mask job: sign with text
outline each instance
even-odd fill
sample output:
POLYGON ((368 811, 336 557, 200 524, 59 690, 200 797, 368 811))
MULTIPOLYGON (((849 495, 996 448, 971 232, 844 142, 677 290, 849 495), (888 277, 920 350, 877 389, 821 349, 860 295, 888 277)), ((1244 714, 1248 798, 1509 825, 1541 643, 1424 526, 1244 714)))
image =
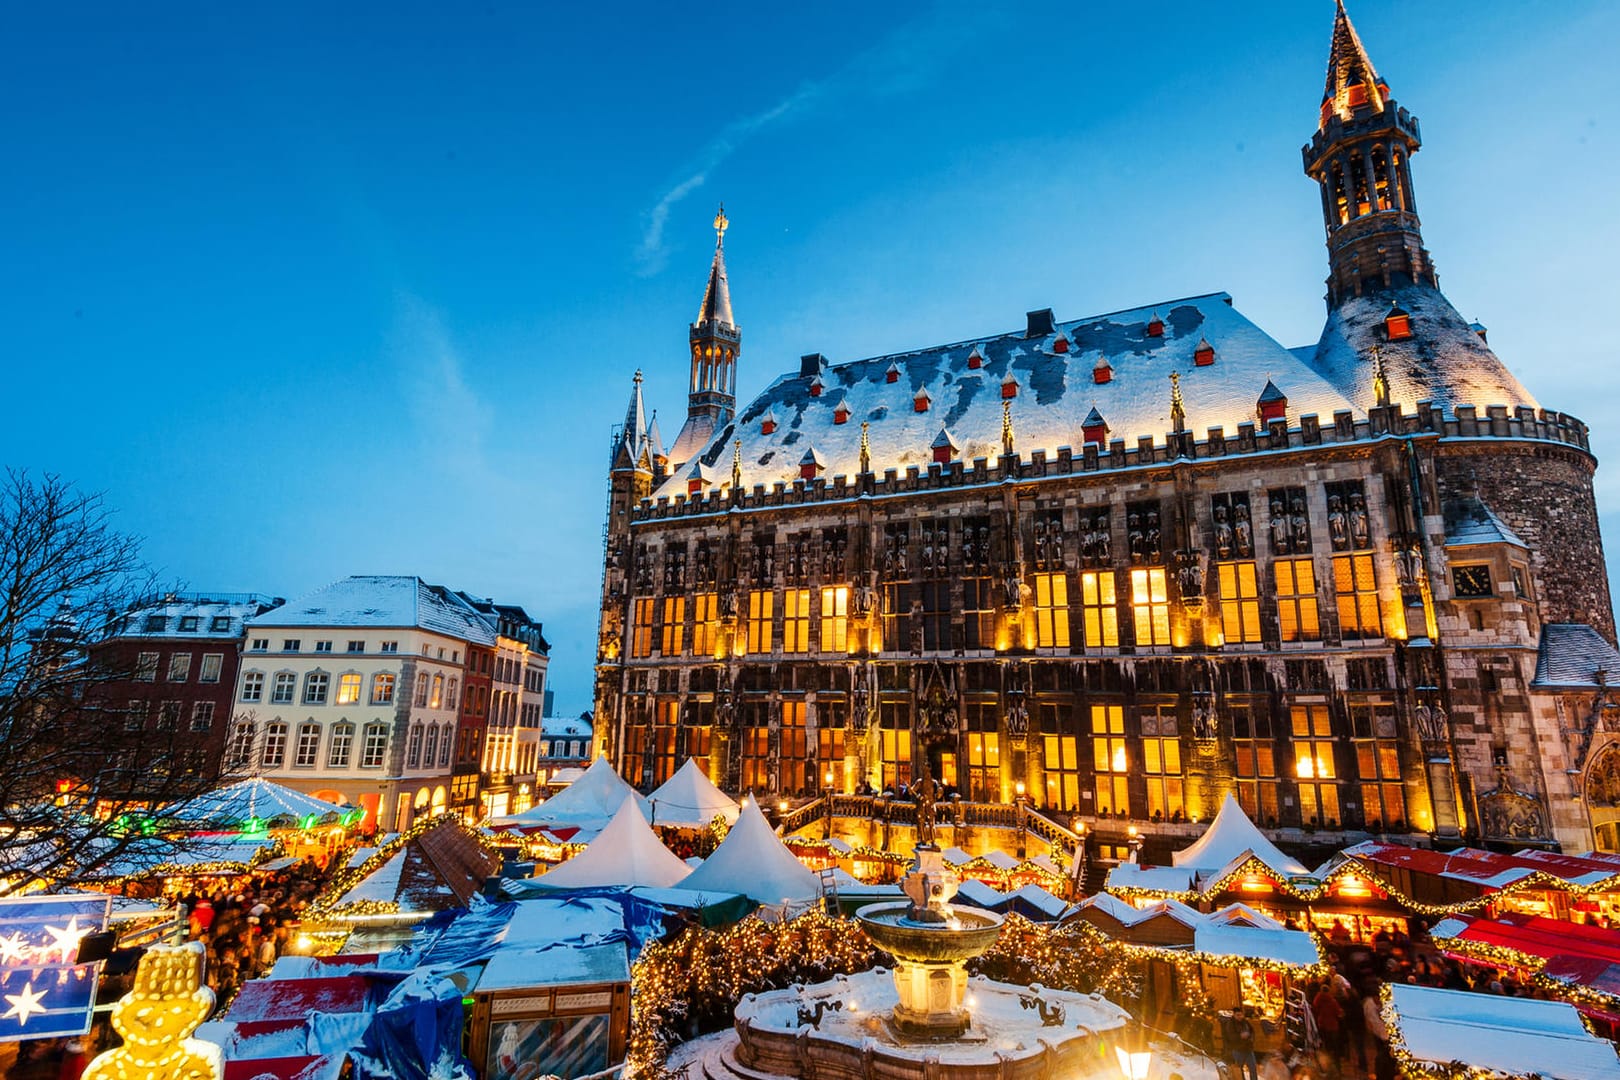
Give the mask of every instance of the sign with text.
POLYGON ((85 1034, 90 1028, 101 963, 77 963, 80 942, 87 936, 105 929, 112 898, 102 895, 0 897, 0 1041, 15 1041, 85 1034))

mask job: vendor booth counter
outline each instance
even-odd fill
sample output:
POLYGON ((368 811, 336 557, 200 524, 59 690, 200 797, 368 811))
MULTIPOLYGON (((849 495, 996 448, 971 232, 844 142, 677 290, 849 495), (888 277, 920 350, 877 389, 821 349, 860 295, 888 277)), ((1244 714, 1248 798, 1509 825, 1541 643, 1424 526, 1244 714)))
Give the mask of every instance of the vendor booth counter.
POLYGON ((499 951, 489 960, 475 988, 471 1030, 472 1058, 481 1068, 482 1080, 530 1080, 543 1076, 583 1076, 603 1070, 624 1060, 630 1020, 630 969, 625 945, 617 943, 580 948, 499 951))

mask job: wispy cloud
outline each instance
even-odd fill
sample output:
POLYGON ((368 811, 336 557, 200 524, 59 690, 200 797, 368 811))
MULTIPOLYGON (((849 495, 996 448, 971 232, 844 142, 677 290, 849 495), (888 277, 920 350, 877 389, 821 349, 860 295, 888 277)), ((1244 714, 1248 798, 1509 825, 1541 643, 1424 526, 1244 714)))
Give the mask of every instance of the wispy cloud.
POLYGON ((487 458, 482 433, 489 428, 495 412, 466 379, 464 359, 439 311, 414 294, 402 293, 398 298, 392 345, 409 408, 421 442, 444 470, 467 483, 482 482, 495 475, 487 458))
POLYGON ((667 188, 645 215, 645 227, 636 254, 639 272, 646 277, 662 271, 667 259, 665 232, 669 216, 675 207, 705 184, 716 169, 750 138, 773 124, 805 113, 843 95, 857 93, 873 98, 915 91, 940 77, 956 54, 979 37, 986 12, 951 1, 937 7, 925 17, 901 27, 824 78, 804 83, 794 92, 767 109, 728 123, 677 175, 679 179, 667 188))

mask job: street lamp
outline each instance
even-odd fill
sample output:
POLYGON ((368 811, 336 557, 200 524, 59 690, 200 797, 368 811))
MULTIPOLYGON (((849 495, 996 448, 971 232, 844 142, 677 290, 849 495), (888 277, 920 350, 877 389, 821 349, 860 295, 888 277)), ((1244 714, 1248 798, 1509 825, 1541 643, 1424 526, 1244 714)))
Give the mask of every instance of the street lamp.
POLYGON ((1151 1064, 1152 1054, 1144 1032, 1138 1023, 1130 1022, 1122 1032, 1116 1046, 1116 1055, 1123 1080, 1146 1080, 1151 1064))
POLYGON ((1128 836, 1127 843, 1130 851, 1129 862, 1135 864, 1140 862, 1140 852, 1143 845, 1143 840, 1136 825, 1130 825, 1128 829, 1128 836))

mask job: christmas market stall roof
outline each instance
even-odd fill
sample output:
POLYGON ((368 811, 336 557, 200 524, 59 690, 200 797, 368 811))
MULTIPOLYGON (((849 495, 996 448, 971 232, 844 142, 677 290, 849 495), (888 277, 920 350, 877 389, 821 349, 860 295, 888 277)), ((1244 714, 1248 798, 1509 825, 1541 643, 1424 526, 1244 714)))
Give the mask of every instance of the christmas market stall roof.
POLYGON ((274 840, 267 835, 245 836, 232 833, 191 835, 174 840, 155 840, 150 846, 136 844, 80 879, 86 882, 185 875, 196 876, 222 876, 243 874, 264 865, 278 850, 274 840))
POLYGON ((361 1045, 379 1004, 403 973, 382 975, 350 965, 312 958, 305 975, 291 978, 277 975, 244 983, 224 1013, 197 1029, 196 1038, 221 1046, 226 1062, 226 1075, 253 1078, 265 1075, 313 1080, 336 1077, 350 1051, 361 1045))
POLYGON ((1149 866, 1128 862, 1119 864, 1110 871, 1105 888, 1116 892, 1178 896, 1207 895, 1221 890, 1237 874, 1248 868, 1257 869, 1281 880, 1309 876, 1306 866, 1282 852, 1256 828, 1230 792, 1208 827, 1196 841, 1172 855, 1172 867, 1149 866))
MULTIPOLYGON (((1049 312, 1031 313, 1025 329, 904 353, 822 367, 817 356, 806 357, 798 371, 780 377, 711 436, 693 459, 699 471, 728 486, 736 441, 743 488, 797 480, 807 448, 813 445, 827 477, 860 473, 862 423, 867 423, 871 471, 930 465, 942 425, 960 445, 959 459, 988 458, 993 464, 1002 451, 1003 402, 1008 401, 1019 453, 1083 448, 1086 416, 1095 408, 1108 427, 1107 437, 1132 444, 1143 435, 1161 442, 1172 429, 1170 375, 1179 375, 1187 430, 1199 435, 1218 425, 1234 436, 1242 423, 1256 423, 1257 403, 1269 380, 1286 396, 1289 417, 1315 413, 1328 423, 1335 411, 1355 408, 1310 362, 1294 355, 1239 313, 1226 293, 1216 293, 1056 323, 1049 312), (1099 383, 1093 373, 1100 365, 1111 368, 1111 378, 1099 383), (1194 358, 1206 344, 1213 362, 1201 364, 1194 358)), ((693 469, 683 467, 653 493, 653 497, 687 495, 693 469)))
POLYGON ((260 777, 250 777, 221 787, 166 808, 163 814, 186 824, 200 827, 235 828, 250 822, 276 827, 305 823, 331 823, 343 818, 346 809, 260 777))
POLYGON ((1473 911, 1493 903, 1501 894, 1525 891, 1559 891, 1574 894, 1620 892, 1620 861, 1531 850, 1511 854, 1468 848, 1440 852, 1379 841, 1367 841, 1345 849, 1328 864, 1334 870, 1354 869, 1372 878, 1405 907, 1436 913, 1473 911))
POLYGON ((729 824, 737 821, 739 806, 716 787, 695 760, 689 758, 677 772, 647 798, 653 812, 652 822, 661 826, 707 827, 719 816, 729 824))
POLYGON ((1554 1080, 1620 1080, 1620 1061, 1612 1044, 1589 1033, 1577 1009, 1566 1003, 1391 983, 1384 1011, 1392 1049, 1405 1075, 1463 1075, 1449 1071, 1461 1068, 1477 1079, 1539 1076, 1554 1080))
POLYGON ((310 917, 342 921, 387 915, 419 919, 448 908, 465 906, 488 878, 499 872, 502 857, 486 845, 481 836, 456 819, 446 816, 435 818, 383 844, 360 864, 346 867, 310 906, 310 917))
POLYGON ((556 795, 520 814, 497 819, 497 823, 517 826, 570 827, 579 830, 569 838, 574 842, 586 842, 601 832, 628 798, 632 799, 645 819, 651 820, 651 810, 647 800, 621 779, 606 758, 597 758, 581 776, 556 795))
POLYGON ((1437 947, 1467 960, 1530 972, 1537 985, 1554 993, 1578 986, 1592 992, 1604 1005, 1605 1015, 1611 1017, 1620 1006, 1620 932, 1602 926, 1507 912, 1494 919, 1453 916, 1442 919, 1431 928, 1430 935, 1437 947))
POLYGON ((686 890, 742 894, 761 904, 772 905, 812 901, 821 896, 819 879, 785 847, 762 813, 755 799, 744 799, 739 818, 718 848, 681 885, 686 890))
POLYGON ((648 824, 634 800, 627 797, 604 829, 577 855, 552 869, 537 880, 538 886, 545 889, 645 886, 659 888, 677 886, 692 872, 682 860, 669 851, 648 824))

